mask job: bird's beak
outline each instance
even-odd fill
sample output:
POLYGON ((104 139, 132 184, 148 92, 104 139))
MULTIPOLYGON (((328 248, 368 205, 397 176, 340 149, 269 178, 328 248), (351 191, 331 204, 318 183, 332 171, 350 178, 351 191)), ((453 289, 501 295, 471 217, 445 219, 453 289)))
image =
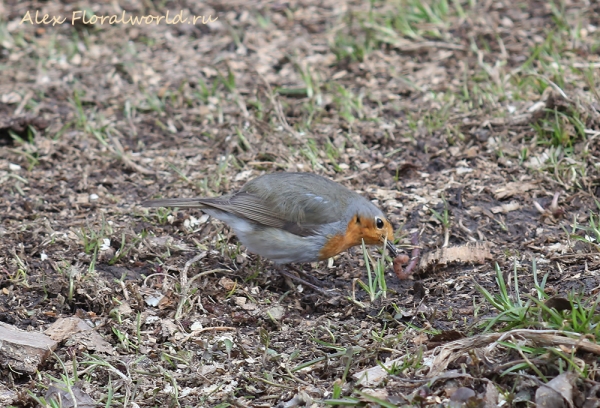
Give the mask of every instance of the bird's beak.
POLYGON ((389 252, 390 252, 391 256, 395 258, 398 254, 398 252, 392 241, 388 241, 390 240, 386 241, 386 247, 389 252))

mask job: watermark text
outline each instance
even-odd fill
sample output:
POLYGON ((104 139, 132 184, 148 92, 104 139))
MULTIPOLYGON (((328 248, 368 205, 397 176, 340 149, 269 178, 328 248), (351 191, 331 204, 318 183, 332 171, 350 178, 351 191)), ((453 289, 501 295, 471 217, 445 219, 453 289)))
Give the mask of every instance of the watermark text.
MULTIPOLYGON (((104 15, 99 15, 91 14, 84 10, 72 11, 71 22, 72 26, 78 21, 86 25, 105 24, 130 24, 132 25, 153 24, 157 25, 163 23, 168 25, 175 24, 186 24, 195 25, 200 23, 206 24, 218 21, 218 16, 213 19, 212 15, 204 16, 195 16, 197 15, 184 16, 183 11, 172 15, 168 10, 164 15, 148 15, 140 16, 132 15, 124 11, 120 14, 104 15)), ((22 24, 51 25, 53 26, 63 24, 67 21, 67 17, 57 15, 41 14, 37 9, 34 13, 27 11, 20 22, 22 24)))

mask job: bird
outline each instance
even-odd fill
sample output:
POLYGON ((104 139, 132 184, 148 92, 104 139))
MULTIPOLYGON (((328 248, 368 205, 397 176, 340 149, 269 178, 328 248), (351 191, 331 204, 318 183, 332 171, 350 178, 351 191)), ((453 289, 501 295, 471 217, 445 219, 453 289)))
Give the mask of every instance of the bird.
POLYGON ((326 260, 363 242, 367 245, 384 245, 394 258, 398 253, 393 243, 394 237, 393 227, 381 210, 366 198, 340 184, 320 175, 304 172, 277 172, 262 175, 247 182, 238 191, 218 197, 207 197, 160 199, 141 202, 144 207, 200 208, 206 214, 222 221, 231 227, 241 243, 252 253, 271 260, 277 264, 304 263, 326 260))

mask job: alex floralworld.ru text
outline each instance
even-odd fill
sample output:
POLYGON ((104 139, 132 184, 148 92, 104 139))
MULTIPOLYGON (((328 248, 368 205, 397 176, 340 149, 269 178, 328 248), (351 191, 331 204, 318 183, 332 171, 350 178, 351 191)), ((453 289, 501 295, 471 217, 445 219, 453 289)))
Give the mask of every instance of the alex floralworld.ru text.
MULTIPOLYGON (((167 24, 190 24, 195 25, 198 21, 203 24, 207 24, 218 20, 218 17, 212 18, 212 15, 204 16, 195 16, 183 17, 183 11, 180 11, 171 18, 169 10, 163 15, 131 16, 124 11, 120 14, 106 15, 88 15, 86 11, 79 10, 72 13, 71 23, 73 26, 77 20, 84 24, 129 24, 133 25, 150 24, 159 24, 164 21, 167 24)), ((53 15, 45 14, 41 15, 37 10, 33 14, 28 10, 20 22, 20 24, 27 23, 41 25, 60 25, 66 22, 68 18, 58 15, 53 15)))

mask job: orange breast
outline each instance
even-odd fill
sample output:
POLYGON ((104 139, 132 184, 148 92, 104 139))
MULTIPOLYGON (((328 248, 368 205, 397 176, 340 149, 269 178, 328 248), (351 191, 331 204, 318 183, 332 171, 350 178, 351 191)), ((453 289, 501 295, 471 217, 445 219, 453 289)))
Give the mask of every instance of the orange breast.
POLYGON ((348 224, 345 234, 337 234, 330 237, 319 253, 319 259, 324 260, 334 256, 346 250, 351 247, 361 244, 362 232, 362 226, 356 222, 356 217, 353 217, 348 224))
POLYGON ((319 252, 319 259, 324 260, 334 256, 342 252, 351 246, 346 245, 345 239, 344 235, 339 234, 331 237, 319 252))
POLYGON ((381 245, 383 241, 384 236, 393 241, 393 230, 391 224, 386 220, 384 220, 384 229, 376 228, 374 218, 370 217, 360 217, 360 223, 355 215, 349 222, 344 234, 338 234, 331 236, 323 247, 319 252, 319 259, 322 260, 332 257, 346 250, 351 247, 360 245, 364 239, 365 245, 381 245))

